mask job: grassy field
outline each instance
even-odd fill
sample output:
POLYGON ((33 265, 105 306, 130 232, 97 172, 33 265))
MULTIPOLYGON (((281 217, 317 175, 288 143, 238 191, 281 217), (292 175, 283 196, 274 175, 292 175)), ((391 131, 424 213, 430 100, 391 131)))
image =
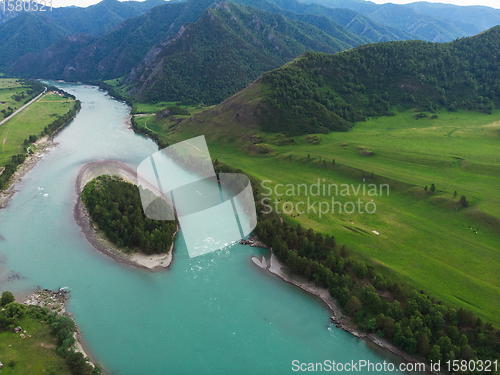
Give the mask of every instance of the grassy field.
MULTIPOLYGON (((134 106, 138 114, 153 114, 157 112, 162 110, 167 107, 176 106, 176 102, 160 102, 155 104, 143 103, 135 103, 134 106)), ((178 107, 188 110, 191 115, 202 111, 211 107, 202 107, 184 106, 182 105, 178 107)), ((184 117, 182 116, 175 116, 178 117, 184 117)))
MULTIPOLYGON (((412 111, 391 117, 376 118, 358 124, 350 132, 342 133, 318 134, 319 144, 311 144, 305 136, 294 138, 295 144, 280 146, 271 143, 273 137, 266 136, 268 154, 256 154, 238 147, 231 147, 223 140, 238 136, 238 127, 214 127, 213 132, 222 131, 221 137, 208 137, 211 156, 247 172, 262 180, 271 180, 265 185, 272 187, 278 184, 316 184, 319 178, 322 186, 327 184, 363 186, 389 184, 390 193, 376 196, 362 195, 341 196, 333 193, 317 196, 280 196, 277 209, 281 209, 286 201, 287 219, 335 236, 338 244, 346 244, 352 255, 373 262, 382 272, 392 273, 454 306, 467 308, 476 314, 500 326, 500 214, 500 155, 497 150, 500 139, 500 110, 490 115, 467 111, 438 113, 436 118, 428 117, 416 120, 412 111), (345 208, 320 215, 312 210, 306 215, 290 209, 300 201, 308 202, 320 202, 331 203, 332 197, 343 204, 360 199, 362 210, 370 201, 376 205, 376 213, 345 213, 345 208), (465 209, 458 201, 463 194, 471 205, 465 209), (437 189, 434 194, 424 191, 424 187, 435 183, 437 189)), ((148 128, 166 134, 169 141, 185 139, 200 133, 194 126, 187 128, 181 133, 168 133, 168 125, 162 126, 149 119, 148 128)), ((283 194, 288 190, 283 186, 276 193, 283 194)), ((209 135, 210 127, 204 130, 209 135)))
POLYGON ((177 105, 173 102, 160 102, 155 104, 143 103, 135 103, 134 106, 136 110, 137 113, 142 114, 153 114, 164 109, 165 107, 177 105))
POLYGON ((14 375, 71 374, 65 359, 56 353, 56 343, 54 337, 50 335, 50 329, 48 323, 42 323, 29 317, 22 317, 19 323, 26 333, 24 338, 12 331, 4 332, 0 332, 0 360, 4 366, 0 373, 3 375, 14 375))
POLYGON ((26 108, 9 121, 0 126, 0 166, 5 165, 11 158, 11 156, 17 154, 21 149, 23 141, 31 135, 38 135, 44 128, 55 120, 57 116, 64 114, 73 107, 73 100, 67 100, 55 94, 46 94, 26 108))
MULTIPOLYGON (((26 100, 31 98, 35 96, 35 95, 28 96, 27 92, 29 88, 24 87, 17 79, 0 79, 0 111, 9 109, 8 107, 15 109, 19 108, 23 105, 26 100), (21 95, 24 93, 25 97, 19 101, 17 101, 12 97, 17 94, 21 95)), ((0 115, 0 120, 4 117, 0 115)))

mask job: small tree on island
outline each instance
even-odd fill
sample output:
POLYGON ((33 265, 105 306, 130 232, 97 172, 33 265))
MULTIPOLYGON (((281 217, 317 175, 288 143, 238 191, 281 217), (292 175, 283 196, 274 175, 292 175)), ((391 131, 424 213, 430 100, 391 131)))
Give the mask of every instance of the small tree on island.
POLYGON ((431 184, 430 190, 433 194, 436 190, 436 188, 434 184, 435 183, 431 184))
POLYGON ((454 198, 458 197, 457 196, 457 191, 455 191, 453 195, 454 198))

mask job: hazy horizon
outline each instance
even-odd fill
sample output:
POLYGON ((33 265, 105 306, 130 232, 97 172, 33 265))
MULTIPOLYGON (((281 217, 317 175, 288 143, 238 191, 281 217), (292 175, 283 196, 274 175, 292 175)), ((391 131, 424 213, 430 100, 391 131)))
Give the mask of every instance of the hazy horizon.
MULTIPOLYGON (((441 3, 457 5, 464 6, 473 5, 477 5, 488 6, 493 8, 500 9, 500 5, 498 0, 481 0, 477 1, 473 0, 464 0, 442 1, 434 1, 430 0, 427 2, 437 3, 441 3)), ((71 0, 67 1, 59 0, 52 0, 52 5, 55 7, 62 7, 74 5, 82 7, 86 7, 100 2, 100 0, 71 0)), ((415 0, 394 0, 390 1, 384 0, 374 0, 372 1, 378 4, 390 3, 399 4, 406 4, 416 2, 415 0)), ((126 0, 118 0, 121 1, 128 1, 126 0)))

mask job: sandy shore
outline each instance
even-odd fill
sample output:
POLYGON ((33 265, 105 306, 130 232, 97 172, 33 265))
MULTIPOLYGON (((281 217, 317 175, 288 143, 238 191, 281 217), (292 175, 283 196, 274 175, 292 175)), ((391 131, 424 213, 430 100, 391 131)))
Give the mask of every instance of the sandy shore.
MULTIPOLYGON (((77 196, 77 202, 74 209, 74 217, 76 221, 81 228, 87 239, 97 250, 119 262, 138 267, 151 270, 157 270, 167 268, 171 265, 173 259, 174 241, 168 253, 149 255, 137 253, 129 254, 124 253, 120 248, 107 239, 103 232, 97 229, 81 199, 80 194, 86 184, 94 178, 100 175, 106 174, 119 176, 126 181, 137 185, 137 176, 136 171, 124 164, 116 161, 109 161, 105 160, 92 162, 84 165, 78 175, 75 185, 77 196)), ((179 225, 173 236, 174 239, 179 230, 179 225)))
MULTIPOLYGON (((305 291, 321 299, 333 315, 330 319, 331 323, 359 338, 365 339, 370 345, 374 344, 399 356, 408 362, 420 363, 423 362, 411 356, 384 339, 379 337, 375 333, 368 334, 359 330, 350 317, 344 316, 340 307, 337 302, 330 294, 328 289, 320 287, 313 283, 297 276, 292 277, 286 273, 283 266, 271 250, 270 252, 269 265, 264 256, 260 260, 254 256, 251 257, 252 262, 261 268, 277 276, 286 282, 292 284, 305 291)), ((428 373, 436 373, 431 371, 430 366, 426 365, 426 369, 428 373)))

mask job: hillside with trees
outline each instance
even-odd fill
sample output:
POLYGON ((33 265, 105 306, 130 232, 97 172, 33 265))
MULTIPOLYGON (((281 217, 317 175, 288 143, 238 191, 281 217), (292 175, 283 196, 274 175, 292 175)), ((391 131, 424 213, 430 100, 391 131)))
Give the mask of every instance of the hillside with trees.
POLYGON ((254 80, 261 74, 283 64, 304 52, 311 50, 334 53, 351 47, 315 27, 302 22, 288 20, 284 16, 220 1, 213 9, 207 9, 197 22, 186 26, 174 37, 148 53, 144 60, 125 81, 135 85, 129 93, 144 102, 175 101, 192 104, 202 102, 206 104, 216 104, 243 88, 254 80))
POLYGON ((271 90, 265 101, 265 109, 261 125, 263 130, 273 132, 284 132, 291 135, 347 129, 349 125, 373 116, 391 115, 393 110, 402 110, 413 108, 432 112, 442 107, 452 111, 462 108, 490 113, 500 103, 499 68, 496 62, 499 51, 500 27, 495 27, 479 35, 443 44, 418 41, 392 42, 361 46, 353 50, 335 55, 308 53, 285 67, 269 73, 262 77, 262 83, 271 90))
MULTIPOLYGON (((26 54, 41 52, 62 38, 69 35, 77 35, 82 33, 99 36, 111 31, 121 22, 130 18, 140 16, 156 5, 165 3, 161 0, 149 0, 142 2, 136 2, 132 1, 122 2, 115 0, 105 0, 97 4, 86 8, 70 7, 53 8, 52 11, 38 12, 33 11, 29 12, 22 11, 6 12, 5 22, 0 24, 0 69, 5 69, 10 66, 16 67, 15 61, 26 54)), ((31 67, 40 71, 41 67, 35 64, 31 67)), ((23 76, 37 77, 32 71, 32 74, 26 74, 23 76)), ((51 75, 44 75, 43 78, 51 78, 51 75)))
POLYGON ((500 25, 476 36, 442 44, 419 41, 409 41, 389 42, 365 45, 347 51, 332 55, 322 53, 308 52, 282 67, 267 73, 236 95, 210 110, 177 124, 175 131, 182 131, 184 124, 204 118, 200 130, 218 122, 233 127, 241 123, 250 122, 253 128, 269 133, 283 133, 289 136, 347 130, 357 122, 376 116, 391 116, 396 111, 416 109, 417 115, 426 116, 425 112, 434 112, 440 109, 451 111, 466 109, 488 113, 500 105, 499 67, 497 63, 500 41, 500 25), (237 119, 230 124, 221 118, 237 119), (238 115, 243 105, 246 109, 238 115))
POLYGON ((76 57, 79 52, 90 44, 96 40, 93 36, 86 34, 77 34, 63 37, 41 52, 27 53, 8 69, 8 72, 13 75, 20 75, 31 78, 43 77, 54 78, 67 76, 70 80, 73 76, 73 70, 66 70, 67 63, 76 57))
POLYGON ((259 0, 238 0, 239 3, 275 13, 280 13, 291 19, 299 19, 305 22, 313 16, 324 18, 328 19, 345 28, 350 32, 365 40, 367 42, 393 41, 414 39, 415 36, 399 28, 383 25, 356 11, 342 7, 337 7, 333 8, 326 6, 319 5, 316 1, 310 4, 306 4, 293 0, 273 0, 269 1, 259 0))
MULTIPOLYGON (((188 2, 175 2, 155 7, 145 14, 124 20, 118 27, 99 37, 90 44, 81 45, 81 37, 66 39, 63 45, 68 52, 59 51, 61 68, 56 71, 47 70, 41 75, 45 78, 86 81, 98 79, 108 79, 121 77, 129 74, 132 68, 138 64, 152 47, 170 36, 176 34, 184 23, 196 21, 211 2, 211 0, 192 0, 188 2), (70 45, 76 43, 76 47, 70 45)), ((24 57, 11 66, 11 74, 34 77, 34 72, 40 69, 36 62, 37 58, 41 59, 49 52, 39 50, 41 55, 24 57), (22 65, 22 70, 15 67, 22 65)))
POLYGON ((83 33, 89 34, 96 37, 105 34, 113 29, 124 20, 142 15, 152 8, 156 6, 165 4, 165 0, 126 1, 110 0, 102 0, 101 2, 87 7, 61 7, 53 8, 51 12, 47 12, 44 16, 68 31, 68 35, 73 35, 83 33))
POLYGON ((38 52, 48 47, 53 43, 67 34, 66 30, 44 18, 36 16, 29 12, 23 12, 22 14, 9 20, 0 26, 0 69, 4 69, 9 66, 26 53, 38 52))
MULTIPOLYGON (((28 77, 39 77, 77 81, 109 80, 136 74, 139 69, 149 62, 154 54, 165 48, 180 31, 190 27, 188 23, 203 22, 200 18, 208 8, 215 9, 217 4, 210 0, 191 0, 184 2, 170 2, 152 8, 145 14, 124 20, 116 27, 111 27, 107 34, 101 35, 104 30, 98 29, 99 20, 105 19, 104 24, 115 25, 116 21, 106 19, 117 13, 118 18, 132 15, 143 10, 134 8, 127 11, 121 8, 130 2, 123 3, 113 0, 108 0, 84 9, 60 8, 52 14, 50 19, 31 14, 31 22, 49 22, 52 28, 59 30, 60 38, 53 38, 42 46, 26 49, 21 45, 18 52, 3 63, 10 74, 28 77), (144 57, 146 62, 137 67, 144 57), (42 60, 46 65, 37 63, 42 60)), ((356 12, 345 9, 332 9, 316 5, 306 6, 294 1, 282 2, 278 5, 262 0, 240 0, 235 3, 252 6, 267 12, 284 15, 289 21, 301 21, 309 25, 304 32, 309 34, 312 26, 316 34, 321 34, 318 29, 339 41, 342 50, 366 43, 390 40, 406 40, 412 37, 409 33, 379 24, 356 12)), ((304 46, 317 51, 326 51, 321 48, 314 48, 314 43, 299 40, 304 46)), ((241 39, 246 36, 238 34, 239 30, 230 27, 227 32, 237 34, 241 39)), ((24 34, 27 39, 34 39, 32 32, 24 34)), ((7 21, 5 28, 9 30, 14 29, 11 25, 7 21)), ((297 35, 292 32, 287 37, 296 39, 297 35)), ((272 69, 286 62, 282 61, 279 65, 273 64, 272 69)), ((151 0, 148 4, 152 6, 156 0, 151 0)), ((324 43, 323 37, 318 43, 324 43)), ((288 31, 282 29, 278 32, 288 31)))

